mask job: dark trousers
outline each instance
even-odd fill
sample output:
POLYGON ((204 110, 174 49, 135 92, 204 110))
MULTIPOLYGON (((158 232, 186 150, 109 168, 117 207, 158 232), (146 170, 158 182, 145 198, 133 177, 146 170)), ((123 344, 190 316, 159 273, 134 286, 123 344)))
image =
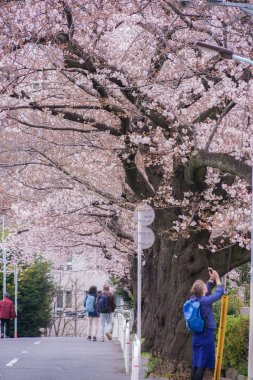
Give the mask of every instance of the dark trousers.
POLYGON ((5 328, 5 336, 9 336, 10 328, 10 319, 1 319, 1 338, 5 337, 4 336, 4 326, 5 328))
POLYGON ((191 376, 191 380, 202 380, 204 376, 205 370, 207 368, 193 367, 192 369, 191 376))

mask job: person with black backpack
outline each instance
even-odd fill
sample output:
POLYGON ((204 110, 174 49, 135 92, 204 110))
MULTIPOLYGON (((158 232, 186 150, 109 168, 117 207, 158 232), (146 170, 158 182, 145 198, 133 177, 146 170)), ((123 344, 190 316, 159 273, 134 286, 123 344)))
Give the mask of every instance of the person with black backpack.
POLYGON ((97 338, 99 316, 99 314, 97 308, 97 298, 98 300, 97 293, 97 287, 95 286, 91 286, 86 297, 84 301, 84 305, 86 309, 86 311, 88 315, 88 335, 87 339, 91 341, 91 339, 96 342, 97 338))
POLYGON ((109 290, 109 286, 104 284, 102 293, 99 295, 97 305, 98 311, 100 315, 101 335, 101 339, 103 343, 106 335, 109 340, 112 340, 112 316, 115 309, 115 305, 114 296, 109 290))
POLYGON ((205 371, 207 368, 213 370, 215 367, 215 350, 214 331, 216 328, 216 324, 212 308, 212 304, 221 298, 224 293, 224 289, 221 283, 219 275, 216 271, 211 268, 208 268, 209 274, 209 280, 206 285, 202 280, 195 281, 192 287, 191 292, 193 295, 191 299, 194 300, 199 301, 200 305, 200 314, 204 322, 202 331, 197 332, 193 330, 192 341, 193 356, 192 357, 192 367, 191 380, 202 380, 204 376, 205 371), (215 292, 211 293, 212 289, 216 286, 215 292))

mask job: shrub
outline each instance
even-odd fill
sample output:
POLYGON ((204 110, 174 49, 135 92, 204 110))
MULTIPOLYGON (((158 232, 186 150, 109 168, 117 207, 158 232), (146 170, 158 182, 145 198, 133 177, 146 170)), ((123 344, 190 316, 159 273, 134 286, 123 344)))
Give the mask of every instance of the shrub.
POLYGON ((248 349, 249 337, 249 316, 243 316, 227 315, 227 321, 225 338, 223 358, 223 368, 234 368, 241 374, 247 376, 248 349))
MULTIPOLYGON (((29 266, 24 267, 19 273, 18 282, 18 320, 17 318, 18 326, 18 337, 24 337, 41 336, 41 329, 49 327, 52 319, 52 306, 54 291, 55 289, 53 280, 51 276, 51 263, 38 259, 34 263, 29 266)), ((13 274, 8 275, 7 288, 13 300, 14 293, 13 274)), ((2 275, 0 272, 0 293, 2 290, 2 275)), ((12 322, 10 332, 13 336, 13 324, 12 322)))
MULTIPOLYGON (((239 316, 240 314, 240 308, 243 306, 241 302, 238 298, 237 291, 236 289, 230 289, 229 292, 228 313, 226 314, 231 315, 239 316)), ((222 299, 221 299, 213 305, 213 309, 215 318, 218 326, 220 319, 221 307, 222 299)))
POLYGON ((162 359, 159 357, 155 357, 151 355, 152 354, 146 352, 142 352, 142 356, 148 359, 146 365, 145 379, 146 378, 150 376, 150 375, 156 372, 159 368, 162 362, 162 359))

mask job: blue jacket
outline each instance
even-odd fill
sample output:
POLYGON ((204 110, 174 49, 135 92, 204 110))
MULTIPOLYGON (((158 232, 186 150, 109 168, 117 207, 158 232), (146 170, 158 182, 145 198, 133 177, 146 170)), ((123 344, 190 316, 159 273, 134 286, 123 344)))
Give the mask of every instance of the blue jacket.
POLYGON ((223 296, 224 292, 224 290, 223 285, 217 285, 214 293, 211 293, 211 291, 214 286, 213 282, 208 281, 207 284, 208 293, 206 295, 201 297, 197 297, 193 296, 193 298, 199 299, 200 303, 200 310, 201 316, 206 323, 206 328, 215 329, 217 327, 213 313, 212 306, 212 304, 218 300, 223 296))

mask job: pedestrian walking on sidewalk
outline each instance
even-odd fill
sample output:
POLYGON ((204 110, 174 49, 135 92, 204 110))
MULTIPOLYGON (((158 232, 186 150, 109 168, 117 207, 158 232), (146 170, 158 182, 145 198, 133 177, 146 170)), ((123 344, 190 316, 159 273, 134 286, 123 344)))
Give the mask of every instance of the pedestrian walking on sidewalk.
POLYGON ((224 289, 221 283, 220 278, 218 273, 210 268, 209 271, 209 280, 206 285, 202 280, 195 281, 192 287, 191 291, 193 295, 192 298, 200 301, 200 313, 202 318, 205 322, 205 326, 203 331, 199 333, 193 333, 192 340, 192 347, 193 351, 191 380, 202 380, 204 376, 205 371, 207 368, 213 370, 215 367, 215 350, 214 331, 216 328, 216 324, 212 308, 213 303, 220 299, 224 293, 224 289), (211 293, 212 289, 216 286, 215 292, 211 293))
POLYGON ((88 335, 87 339, 90 340, 96 341, 97 339, 98 325, 99 318, 99 314, 97 310, 97 287, 95 286, 91 286, 85 299, 84 304, 86 311, 88 315, 88 335))
POLYGON ((9 337, 10 331, 10 320, 15 319, 16 315, 13 303, 8 293, 4 293, 4 298, 0 302, 0 309, 1 329, 1 338, 8 337, 9 337))
POLYGON ((109 340, 112 340, 112 319, 115 308, 115 304, 114 295, 111 293, 108 285, 104 285, 103 290, 101 294, 98 298, 98 311, 100 315, 100 320, 102 341, 104 341, 106 335, 109 340))

